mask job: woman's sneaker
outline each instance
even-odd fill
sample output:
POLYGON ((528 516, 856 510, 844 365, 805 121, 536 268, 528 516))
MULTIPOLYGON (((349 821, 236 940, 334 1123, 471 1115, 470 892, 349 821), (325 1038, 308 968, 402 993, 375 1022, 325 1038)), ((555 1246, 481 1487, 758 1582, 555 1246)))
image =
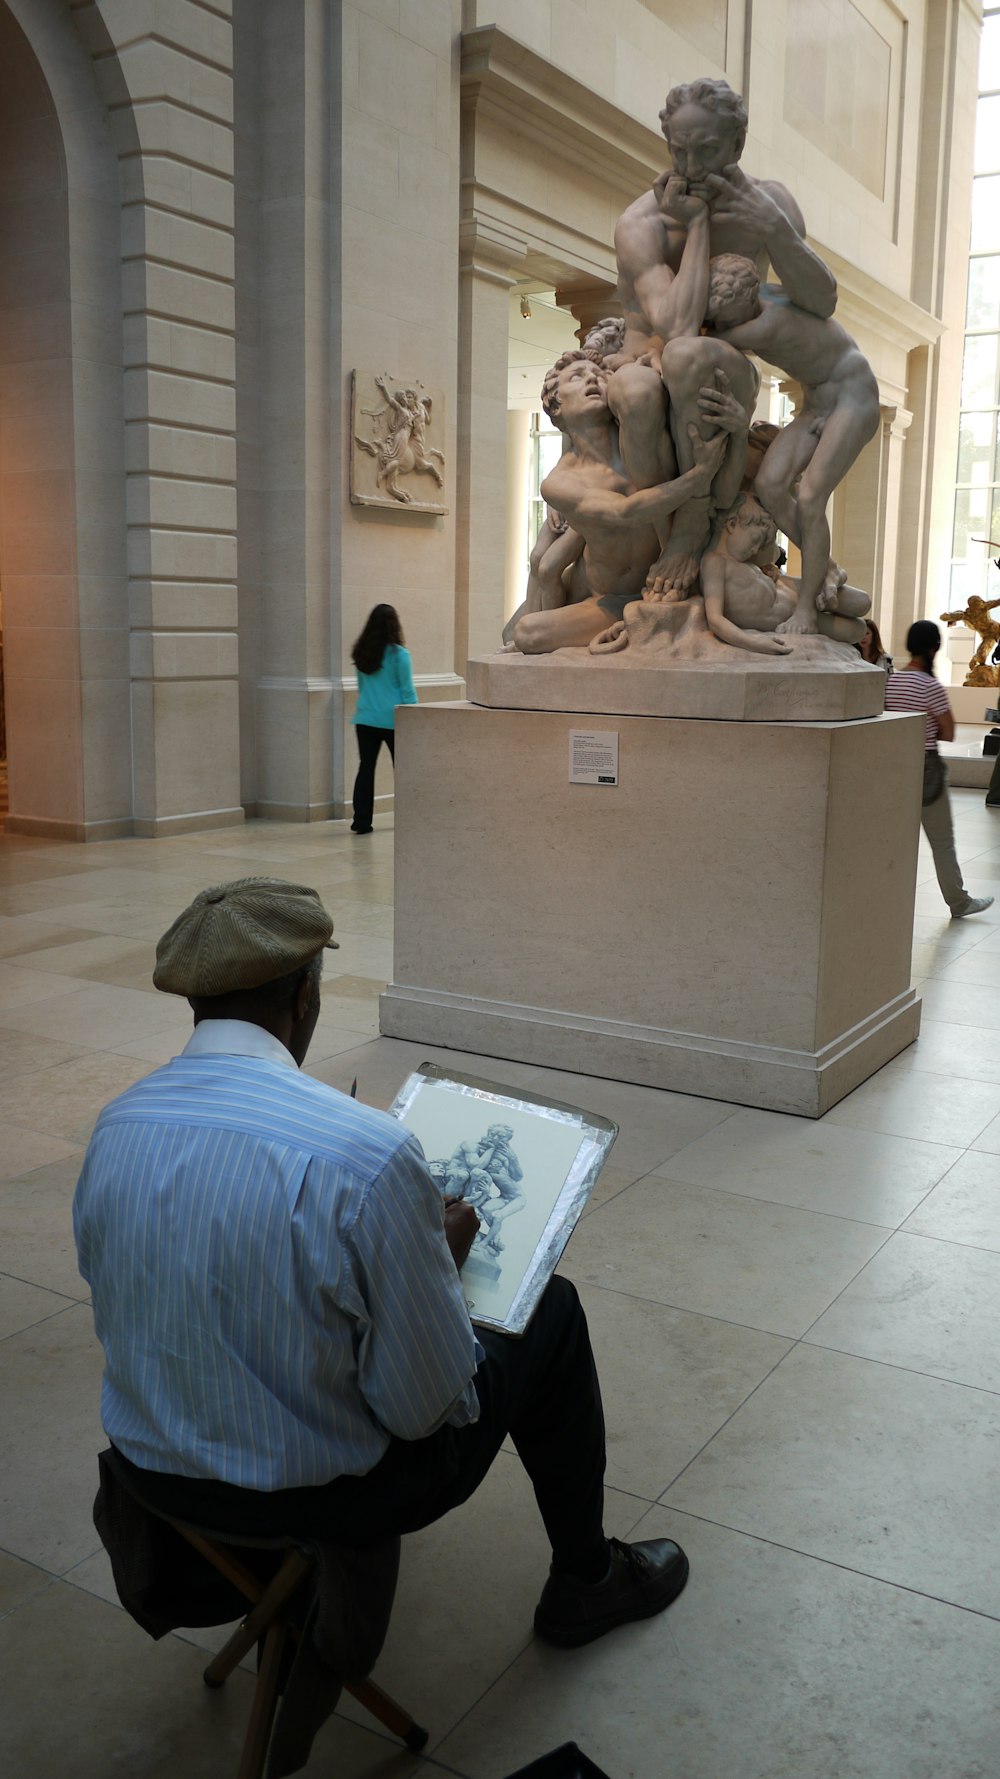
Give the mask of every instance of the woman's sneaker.
POLYGON ((991 906, 994 900, 994 896, 975 898, 970 897, 965 905, 952 911, 951 918, 956 919, 983 912, 991 906))

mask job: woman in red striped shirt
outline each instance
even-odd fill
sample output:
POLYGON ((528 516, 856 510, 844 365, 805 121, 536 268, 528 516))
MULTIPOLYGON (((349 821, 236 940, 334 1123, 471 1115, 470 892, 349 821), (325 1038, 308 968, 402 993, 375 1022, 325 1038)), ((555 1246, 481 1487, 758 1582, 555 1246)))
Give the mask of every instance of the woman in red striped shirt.
POLYGON ((954 919, 980 913, 992 905, 993 896, 972 897, 965 888, 955 849, 946 767, 937 749, 938 738, 948 742, 954 738, 955 724, 946 691, 934 675, 934 660, 940 646, 941 634, 937 624, 924 620, 911 625, 905 642, 911 656, 905 668, 892 674, 886 683, 885 708, 890 711, 923 713, 926 719, 925 732, 924 783, 921 823, 932 850, 939 887, 954 919))

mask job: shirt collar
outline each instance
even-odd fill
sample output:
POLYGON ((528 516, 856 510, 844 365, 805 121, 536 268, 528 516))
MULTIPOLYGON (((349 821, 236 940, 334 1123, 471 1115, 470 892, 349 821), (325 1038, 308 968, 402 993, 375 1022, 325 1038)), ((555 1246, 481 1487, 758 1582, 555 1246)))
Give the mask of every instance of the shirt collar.
POLYGON ((250 1022, 225 1019, 200 1021, 181 1054, 185 1056, 228 1055, 249 1056, 297 1068, 295 1060, 283 1044, 260 1026, 250 1022))

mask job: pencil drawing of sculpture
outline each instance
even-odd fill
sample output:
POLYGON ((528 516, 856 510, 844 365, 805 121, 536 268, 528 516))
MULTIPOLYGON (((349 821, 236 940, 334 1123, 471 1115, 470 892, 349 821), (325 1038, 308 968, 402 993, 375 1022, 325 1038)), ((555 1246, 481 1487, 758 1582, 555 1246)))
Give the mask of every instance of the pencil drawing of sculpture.
POLYGON ((430 1163, 431 1173, 442 1183, 446 1197, 463 1199, 475 1209, 480 1219, 480 1230, 474 1241, 473 1250, 497 1258, 504 1248, 500 1232, 505 1219, 524 1208, 523 1168, 512 1146, 513 1127, 503 1124, 492 1124, 478 1141, 461 1139, 449 1159, 430 1163))
POLYGON ((569 444, 541 488, 550 511, 533 555, 525 604, 505 628, 504 640, 526 655, 584 646, 597 655, 659 639, 680 658, 710 649, 813 659, 824 651, 846 668, 870 601, 831 560, 828 499, 879 427, 879 389, 866 359, 833 315, 837 292, 833 276, 805 240, 805 223, 792 195, 779 183, 747 177, 739 164, 748 125, 743 100, 723 81, 705 79, 671 89, 660 117, 672 164, 620 217, 615 234, 622 318, 591 329, 583 350, 563 355, 544 379, 542 404, 569 444), (750 354, 783 371, 803 388, 802 406, 790 424, 780 429, 752 422, 760 378, 750 354), (775 525, 801 550, 801 577, 780 577, 774 562, 775 525), (795 639, 815 639, 806 652, 795 639))

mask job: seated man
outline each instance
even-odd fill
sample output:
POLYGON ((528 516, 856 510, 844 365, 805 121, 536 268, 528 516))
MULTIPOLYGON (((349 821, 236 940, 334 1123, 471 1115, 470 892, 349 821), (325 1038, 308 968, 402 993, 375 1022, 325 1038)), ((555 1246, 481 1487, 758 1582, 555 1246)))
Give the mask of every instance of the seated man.
POLYGON ((334 924, 312 889, 253 877, 202 891, 158 944, 155 986, 189 998, 196 1028, 184 1052, 105 1107, 91 1139, 73 1204, 81 1273, 92 1288, 95 1325, 106 1355, 101 1408, 105 1432, 134 1472, 138 1493, 153 1509, 231 1534, 286 1535, 364 1547, 429 1524, 472 1494, 509 1433, 528 1472, 552 1549, 552 1567, 534 1617, 539 1636, 572 1647, 667 1607, 686 1584, 688 1560, 666 1539, 630 1545, 604 1538, 603 1523, 604 1430, 600 1396, 583 1310, 570 1283, 552 1280, 523 1339, 473 1333, 458 1276, 478 1227, 470 1206, 444 1202, 416 1141, 402 1125, 299 1072, 319 1016, 321 958, 334 924))

